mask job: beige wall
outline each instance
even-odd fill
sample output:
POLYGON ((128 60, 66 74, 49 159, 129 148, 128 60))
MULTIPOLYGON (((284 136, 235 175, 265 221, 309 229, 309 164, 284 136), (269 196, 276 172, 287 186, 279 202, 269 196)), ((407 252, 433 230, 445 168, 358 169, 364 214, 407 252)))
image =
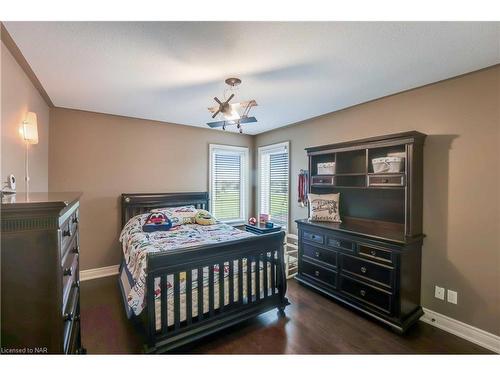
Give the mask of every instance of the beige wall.
POLYGON ((304 147, 320 145, 410 130, 415 130, 428 134, 424 150, 424 232, 427 236, 424 241, 422 271, 422 298, 423 306, 496 334, 500 334, 500 282, 499 278, 500 228, 500 112, 500 66, 492 68, 386 98, 306 121, 297 125, 261 134, 256 137, 256 146, 291 140, 291 220, 307 217, 307 210, 297 207, 297 174, 300 168, 308 169, 304 147), (458 291, 458 304, 454 305, 434 298, 434 284, 458 291))
POLYGON ((119 198, 121 193, 156 192, 208 191, 208 144, 216 143, 250 147, 254 144, 251 136, 151 121, 66 109, 52 108, 50 121, 51 143, 49 158, 49 191, 82 191, 81 208, 81 270, 119 264, 121 251, 119 246, 118 237, 120 229, 120 213, 119 198))
POLYGON ((37 116, 39 140, 38 145, 31 145, 29 157, 30 165, 30 191, 47 191, 48 185, 48 155, 49 133, 49 108, 22 69, 2 42, 1 47, 1 182, 6 181, 9 174, 15 174, 17 181, 17 192, 25 192, 25 145, 19 133, 19 129, 28 111, 35 112, 37 116))

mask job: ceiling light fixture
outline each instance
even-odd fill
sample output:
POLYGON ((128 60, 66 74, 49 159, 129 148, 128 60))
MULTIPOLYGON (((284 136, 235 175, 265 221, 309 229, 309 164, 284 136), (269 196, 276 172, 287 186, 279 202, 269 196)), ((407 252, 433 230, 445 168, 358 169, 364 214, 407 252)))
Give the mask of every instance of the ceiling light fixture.
POLYGON ((222 121, 209 122, 207 125, 212 128, 222 127, 225 131, 227 125, 236 125, 240 133, 242 133, 242 124, 257 122, 256 117, 249 117, 248 115, 251 108, 258 105, 255 100, 246 101, 237 103, 229 103, 234 96, 238 86, 242 83, 241 79, 232 77, 225 80, 225 83, 229 86, 224 93, 224 100, 222 101, 215 97, 213 98, 219 105, 207 109, 213 114, 211 118, 215 118, 220 114, 222 121), (226 99, 228 92, 231 92, 230 96, 226 99))

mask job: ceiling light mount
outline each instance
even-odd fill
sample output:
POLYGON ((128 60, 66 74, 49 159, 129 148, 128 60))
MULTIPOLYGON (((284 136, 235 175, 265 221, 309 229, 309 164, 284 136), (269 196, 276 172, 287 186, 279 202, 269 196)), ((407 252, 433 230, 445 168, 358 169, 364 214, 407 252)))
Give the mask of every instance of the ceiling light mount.
POLYGON ((232 87, 235 87, 241 84, 241 79, 233 77, 229 77, 231 78, 227 78, 225 81, 226 84, 232 87))

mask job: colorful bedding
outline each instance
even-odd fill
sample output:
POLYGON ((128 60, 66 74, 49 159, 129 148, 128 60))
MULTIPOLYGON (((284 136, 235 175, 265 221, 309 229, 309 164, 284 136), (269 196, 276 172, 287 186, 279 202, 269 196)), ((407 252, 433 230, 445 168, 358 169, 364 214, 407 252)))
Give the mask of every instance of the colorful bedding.
MULTIPOLYGON (((147 233, 142 230, 145 221, 149 214, 142 214, 134 217, 126 224, 121 233, 120 238, 124 255, 125 266, 132 279, 130 289, 127 293, 127 303, 135 315, 139 315, 145 307, 147 255, 151 253, 164 252, 171 250, 195 246, 225 242, 255 236, 253 234, 239 230, 229 225, 221 223, 209 225, 188 224, 177 226, 168 231, 160 231, 147 233)), ((155 297, 159 298, 159 280, 155 280, 155 297)))

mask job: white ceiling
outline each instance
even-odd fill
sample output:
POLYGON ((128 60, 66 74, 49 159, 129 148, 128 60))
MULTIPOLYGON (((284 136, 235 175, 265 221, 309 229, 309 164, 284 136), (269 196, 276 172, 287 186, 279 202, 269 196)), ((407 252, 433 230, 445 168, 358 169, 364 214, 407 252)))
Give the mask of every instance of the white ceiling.
POLYGON ((6 27, 56 106, 205 127, 211 119, 207 107, 214 105, 213 96, 221 97, 225 88, 224 79, 230 76, 240 77, 243 82, 234 101, 256 99, 259 105, 250 112, 257 117, 258 123, 244 126, 245 133, 256 134, 377 98, 500 63, 500 23, 446 22, 402 22, 392 23, 370 22, 140 22, 5 22, 6 27))

